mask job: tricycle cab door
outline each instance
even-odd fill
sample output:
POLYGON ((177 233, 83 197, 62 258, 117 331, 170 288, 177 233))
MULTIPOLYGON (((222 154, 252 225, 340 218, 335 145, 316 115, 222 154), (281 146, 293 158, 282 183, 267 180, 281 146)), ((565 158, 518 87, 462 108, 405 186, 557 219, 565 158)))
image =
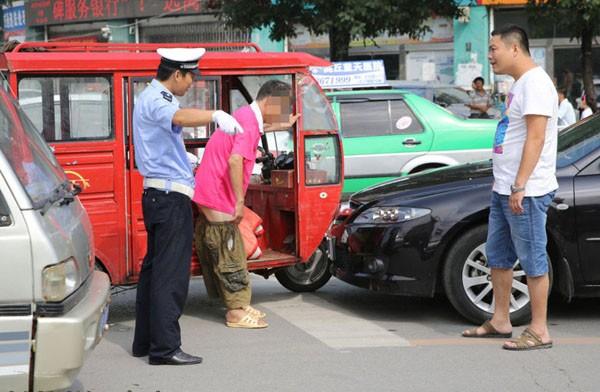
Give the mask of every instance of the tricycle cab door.
POLYGON ((318 247, 327 231, 339 207, 343 182, 342 147, 334 114, 328 101, 317 82, 309 74, 297 74, 295 82, 296 88, 296 102, 297 112, 301 114, 297 126, 296 142, 297 146, 297 231, 298 235, 297 248, 298 255, 301 260, 307 260, 318 247))
MULTIPOLYGON (((136 282, 147 250, 147 235, 144 224, 142 206, 143 178, 137 168, 135 160, 135 151, 133 143, 133 111, 137 97, 151 82, 154 76, 146 73, 129 74, 125 79, 125 89, 127 93, 127 142, 126 149, 128 158, 127 163, 127 172, 129 199, 128 214, 131 222, 129 240, 129 280, 136 282)), ((220 87, 220 77, 203 77, 194 81, 184 97, 177 97, 182 108, 191 107, 208 110, 215 110, 219 101, 220 87)), ((196 127, 187 127, 183 129, 184 140, 187 150, 199 158, 201 153, 201 148, 206 142, 209 136, 214 130, 214 126, 211 124, 206 126, 196 127)), ((198 262, 193 262, 192 267, 192 273, 199 273, 200 269, 198 262)))

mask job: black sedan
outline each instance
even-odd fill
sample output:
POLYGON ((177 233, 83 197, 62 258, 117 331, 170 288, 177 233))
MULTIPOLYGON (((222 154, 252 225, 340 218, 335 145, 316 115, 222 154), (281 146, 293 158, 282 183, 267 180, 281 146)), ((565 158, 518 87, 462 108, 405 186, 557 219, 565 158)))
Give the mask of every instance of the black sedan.
MULTIPOLYGON (((438 292, 444 293, 459 313, 476 324, 490 318, 494 307, 490 271, 487 265, 485 249, 490 198, 493 178, 491 160, 440 169, 395 180, 354 194, 350 199, 351 214, 343 221, 332 228, 335 246, 330 247, 335 276, 351 284, 377 291, 414 296, 432 296, 438 292)), ((558 143, 557 174, 559 188, 547 214, 548 252, 551 263, 552 288, 569 299, 578 296, 600 296, 600 115, 595 115, 560 133, 558 143)), ((515 324, 526 322, 530 315, 530 304, 525 275, 517 259, 514 270, 511 303, 511 317, 515 324)))

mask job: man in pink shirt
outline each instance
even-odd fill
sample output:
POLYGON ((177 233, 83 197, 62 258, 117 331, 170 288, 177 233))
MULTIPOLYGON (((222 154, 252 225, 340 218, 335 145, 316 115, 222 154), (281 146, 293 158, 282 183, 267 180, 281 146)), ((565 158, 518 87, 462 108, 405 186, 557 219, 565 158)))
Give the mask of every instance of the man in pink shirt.
POLYGON ((230 327, 245 328, 263 328, 269 325, 263 320, 265 314, 250 306, 251 292, 243 243, 238 227, 243 215, 244 198, 255 161, 258 144, 264 131, 272 131, 290 128, 299 117, 291 114, 291 88, 287 83, 277 80, 269 80, 263 84, 259 90, 255 101, 238 109, 233 115, 245 132, 232 136, 216 131, 208 142, 201 162, 196 173, 196 185, 193 199, 198 205, 202 214, 197 223, 195 239, 198 256, 202 264, 204 279, 210 297, 222 297, 227 308, 226 325, 230 327))

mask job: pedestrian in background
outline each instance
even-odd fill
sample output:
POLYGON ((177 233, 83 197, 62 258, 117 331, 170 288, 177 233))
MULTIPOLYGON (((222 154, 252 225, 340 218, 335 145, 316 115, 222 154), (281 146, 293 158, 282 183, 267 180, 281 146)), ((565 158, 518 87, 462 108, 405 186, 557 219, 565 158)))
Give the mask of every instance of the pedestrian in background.
POLYGON ((485 91, 484 86, 484 79, 481 77, 476 77, 472 83, 473 91, 471 94, 471 102, 468 104, 466 104, 471 110, 470 118, 489 118, 488 111, 493 104, 491 96, 485 91))
POLYGON ((592 115, 593 113, 592 109, 591 109, 587 103, 587 100, 585 94, 581 97, 581 101, 579 105, 579 107, 581 110, 581 114, 580 119, 583 119, 588 117, 592 115))
POLYGON ((227 309, 226 322, 227 327, 255 329, 269 326, 264 320, 265 314, 251 306, 251 291, 245 251, 238 225, 243 216, 244 202, 245 195, 255 162, 257 148, 263 132, 281 130, 291 128, 299 116, 291 115, 292 105, 290 84, 277 80, 269 80, 262 85, 257 94, 255 101, 236 110, 233 115, 244 128, 244 133, 232 136, 223 134, 214 135, 208 143, 201 162, 196 173, 196 191, 193 199, 199 206, 201 214, 196 225, 196 234, 195 241, 198 257, 201 261, 205 284, 210 297, 220 297, 224 302, 227 309))
POLYGON ((142 204, 145 228, 147 232, 147 252, 141 269, 137 288, 135 333, 132 348, 133 357, 149 356, 149 363, 153 365, 187 365, 200 363, 203 359, 181 351, 181 338, 179 320, 188 294, 193 235, 191 200, 194 192, 194 177, 187 156, 182 133, 183 127, 203 126, 213 121, 217 122, 221 130, 229 133, 242 132, 241 126, 228 113, 190 108, 181 109, 175 96, 183 96, 191 86, 198 71, 198 61, 205 51, 201 48, 189 49, 157 49, 162 58, 155 79, 144 89, 135 102, 133 117, 133 132, 136 164, 144 180, 142 204))
POLYGON ((558 96, 551 79, 541 67, 537 66, 530 56, 528 39, 524 30, 518 26, 510 25, 492 32, 490 41, 488 58, 495 74, 507 74, 516 79, 507 97, 506 110, 497 127, 493 150, 493 170, 494 182, 492 191, 486 252, 488 265, 491 269, 495 309, 492 318, 481 326, 464 331, 463 337, 512 337, 512 327, 509 314, 514 265, 518 259, 525 273, 530 296, 532 317, 530 325, 522 333, 518 339, 507 340, 502 347, 508 350, 528 350, 553 347, 547 324, 547 301, 549 289, 546 226, 547 210, 558 187, 556 176, 558 96))
POLYGON ((560 130, 566 127, 575 123, 576 121, 575 109, 571 103, 567 98, 566 88, 561 87, 557 89, 558 99, 559 103, 558 116, 558 126, 560 130))

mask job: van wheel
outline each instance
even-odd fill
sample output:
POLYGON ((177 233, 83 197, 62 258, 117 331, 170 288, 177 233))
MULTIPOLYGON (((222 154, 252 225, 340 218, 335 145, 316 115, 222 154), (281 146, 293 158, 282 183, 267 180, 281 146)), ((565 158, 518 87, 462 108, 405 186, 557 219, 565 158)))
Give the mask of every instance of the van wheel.
MULTIPOLYGON (((443 271, 443 281, 446 294, 450 302, 460 314, 475 324, 480 324, 492 317, 494 307, 491 277, 491 271, 487 264, 487 259, 485 249, 487 234, 487 224, 475 228, 467 232, 460 237, 448 252, 443 271)), ((531 312, 529 295, 525 273, 518 260, 514 266, 510 307, 510 315, 512 324, 516 326, 529 322, 531 312)), ((552 285, 552 267, 549 261, 550 288, 552 285)))
POLYGON ((306 263, 297 263, 288 267, 277 269, 275 275, 278 281, 287 289, 294 292, 312 292, 317 290, 326 284, 332 276, 329 270, 329 260, 324 246, 320 245, 315 252, 306 263))

